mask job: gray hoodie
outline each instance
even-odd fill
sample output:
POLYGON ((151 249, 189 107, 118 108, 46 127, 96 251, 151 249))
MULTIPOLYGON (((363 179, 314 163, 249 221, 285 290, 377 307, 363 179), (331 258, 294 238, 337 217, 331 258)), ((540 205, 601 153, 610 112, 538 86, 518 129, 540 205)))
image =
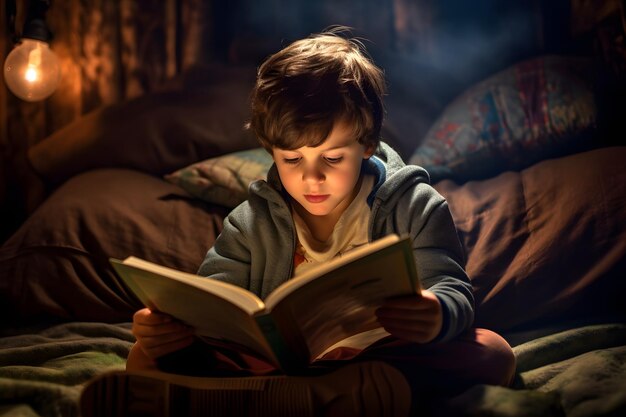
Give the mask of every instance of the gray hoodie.
MULTIPOLYGON (((421 167, 405 164, 397 153, 382 142, 373 157, 364 161, 362 169, 377 179, 368 200, 371 207, 371 215, 368 227, 369 241, 375 240, 391 233, 408 234, 412 237, 417 270, 422 287, 431 290, 441 302, 444 318, 442 330, 435 341, 447 341, 471 327, 474 317, 472 288, 464 267, 464 254, 447 203, 441 195, 430 186, 427 172, 421 167)), ((291 278, 296 241, 296 233, 290 207, 274 164, 268 173, 268 181, 254 181, 249 188, 249 198, 233 210, 224 221, 224 228, 207 254, 197 274, 232 283, 247 289, 264 298, 282 283, 291 278)))

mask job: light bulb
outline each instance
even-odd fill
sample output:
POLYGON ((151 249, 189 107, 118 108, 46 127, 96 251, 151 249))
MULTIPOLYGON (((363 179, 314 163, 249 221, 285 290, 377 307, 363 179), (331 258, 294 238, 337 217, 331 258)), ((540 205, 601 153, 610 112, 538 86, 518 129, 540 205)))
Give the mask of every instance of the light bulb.
POLYGON ((10 52, 4 64, 4 75, 7 86, 16 96, 26 101, 37 101, 45 99, 55 91, 60 79, 60 67, 56 56, 49 47, 48 43, 35 39, 23 38, 21 43, 10 52))

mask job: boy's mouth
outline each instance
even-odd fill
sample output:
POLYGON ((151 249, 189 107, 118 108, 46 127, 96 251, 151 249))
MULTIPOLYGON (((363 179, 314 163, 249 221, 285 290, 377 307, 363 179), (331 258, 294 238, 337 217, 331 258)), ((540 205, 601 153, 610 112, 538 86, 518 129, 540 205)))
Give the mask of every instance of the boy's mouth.
POLYGON ((330 195, 329 194, 321 195, 312 195, 308 194, 310 195, 304 195, 305 198, 308 202, 313 203, 320 203, 324 201, 330 197, 330 195))

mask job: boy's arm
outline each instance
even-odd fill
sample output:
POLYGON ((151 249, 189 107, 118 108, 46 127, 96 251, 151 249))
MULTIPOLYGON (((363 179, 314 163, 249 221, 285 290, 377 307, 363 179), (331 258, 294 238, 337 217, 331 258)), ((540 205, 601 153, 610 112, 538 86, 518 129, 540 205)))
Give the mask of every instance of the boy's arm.
MULTIPOLYGON (((289 207, 276 191, 272 190, 274 201, 269 202, 257 195, 251 194, 248 199, 233 210, 224 221, 223 229, 212 248, 208 252, 198 271, 199 275, 228 282, 248 290, 260 297, 264 298, 281 284, 290 278, 292 265, 291 258, 295 249, 293 223, 289 207)), ((266 187, 262 190, 267 192, 267 183, 258 180, 250 186, 266 187)))
POLYGON ((198 275, 228 282, 246 289, 250 289, 251 263, 251 253, 247 239, 247 229, 245 220, 242 225, 242 220, 246 217, 249 210, 246 202, 231 212, 225 219, 223 224, 223 228, 220 234, 216 239, 214 244, 208 251, 198 270, 198 275))
POLYGON ((416 259, 417 272, 423 287, 435 294, 441 305, 442 321, 441 331, 434 340, 439 341, 450 340, 471 327, 474 319, 474 301, 471 283, 464 269, 464 253, 447 202, 437 191, 428 184, 422 183, 415 187, 410 197, 402 200, 407 204, 404 213, 409 213, 408 219, 405 216, 406 226, 413 239, 413 248, 416 259))

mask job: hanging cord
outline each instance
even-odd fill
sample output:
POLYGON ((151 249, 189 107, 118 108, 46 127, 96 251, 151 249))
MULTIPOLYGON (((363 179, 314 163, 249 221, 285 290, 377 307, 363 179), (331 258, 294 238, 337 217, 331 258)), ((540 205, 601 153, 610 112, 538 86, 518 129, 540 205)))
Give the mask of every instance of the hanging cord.
POLYGON ((17 13, 16 0, 6 0, 5 4, 5 8, 7 21, 7 26, 9 31, 10 39, 14 44, 18 42, 19 38, 18 34, 16 32, 16 15, 17 13))

